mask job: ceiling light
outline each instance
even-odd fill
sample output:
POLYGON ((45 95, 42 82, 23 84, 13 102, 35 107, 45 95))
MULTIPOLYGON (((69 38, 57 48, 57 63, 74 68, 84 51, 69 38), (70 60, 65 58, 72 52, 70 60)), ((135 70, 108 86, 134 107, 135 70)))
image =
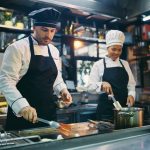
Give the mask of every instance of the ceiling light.
POLYGON ((150 15, 149 15, 147 16, 146 16, 141 20, 146 21, 150 20, 150 15))
POLYGON ((110 21, 111 23, 116 22, 120 20, 119 18, 116 18, 110 21))

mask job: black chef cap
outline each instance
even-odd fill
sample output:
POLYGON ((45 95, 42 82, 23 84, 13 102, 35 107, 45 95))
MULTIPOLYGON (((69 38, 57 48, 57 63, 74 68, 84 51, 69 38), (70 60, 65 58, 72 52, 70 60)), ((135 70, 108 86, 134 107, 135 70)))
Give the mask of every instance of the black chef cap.
POLYGON ((31 14, 30 12, 28 16, 33 19, 34 19, 34 25, 37 26, 44 26, 49 27, 56 28, 59 22, 59 20, 61 13, 57 10, 53 8, 49 7, 48 8, 44 8, 37 10, 31 12, 31 14))

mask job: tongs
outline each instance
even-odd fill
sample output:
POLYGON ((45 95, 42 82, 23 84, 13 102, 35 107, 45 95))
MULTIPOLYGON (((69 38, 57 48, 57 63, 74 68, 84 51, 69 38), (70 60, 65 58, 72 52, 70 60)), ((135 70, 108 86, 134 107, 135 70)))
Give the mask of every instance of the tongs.
POLYGON ((49 121, 42 118, 39 118, 38 116, 37 120, 39 121, 47 124, 52 128, 58 129, 60 133, 61 133, 66 136, 72 135, 71 134, 71 126, 67 124, 61 123, 59 123, 55 121, 49 121))
POLYGON ((116 110, 119 110, 117 111, 122 110, 122 106, 120 105, 119 101, 116 100, 114 96, 115 95, 108 95, 108 97, 110 97, 113 101, 113 105, 115 106, 116 110))
POLYGON ((45 119, 41 118, 38 117, 37 120, 43 123, 47 124, 52 128, 59 128, 60 126, 60 125, 58 122, 54 121, 49 121, 45 119))

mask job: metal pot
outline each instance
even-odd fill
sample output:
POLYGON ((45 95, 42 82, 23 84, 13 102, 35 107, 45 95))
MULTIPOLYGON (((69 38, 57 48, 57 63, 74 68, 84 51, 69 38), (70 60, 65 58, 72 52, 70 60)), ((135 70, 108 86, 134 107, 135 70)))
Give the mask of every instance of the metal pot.
POLYGON ((125 108, 121 108, 123 109, 119 111, 115 109, 114 110, 114 119, 115 129, 121 129, 135 127, 139 127, 143 125, 143 108, 132 107, 128 108, 129 107, 123 107, 125 108))

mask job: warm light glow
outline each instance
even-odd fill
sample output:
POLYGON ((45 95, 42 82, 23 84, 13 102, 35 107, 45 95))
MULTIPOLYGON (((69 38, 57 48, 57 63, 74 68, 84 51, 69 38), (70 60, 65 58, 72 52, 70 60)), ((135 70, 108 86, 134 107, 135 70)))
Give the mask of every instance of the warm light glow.
POLYGON ((76 40, 74 42, 74 48, 75 50, 81 48, 83 46, 83 42, 76 40))

